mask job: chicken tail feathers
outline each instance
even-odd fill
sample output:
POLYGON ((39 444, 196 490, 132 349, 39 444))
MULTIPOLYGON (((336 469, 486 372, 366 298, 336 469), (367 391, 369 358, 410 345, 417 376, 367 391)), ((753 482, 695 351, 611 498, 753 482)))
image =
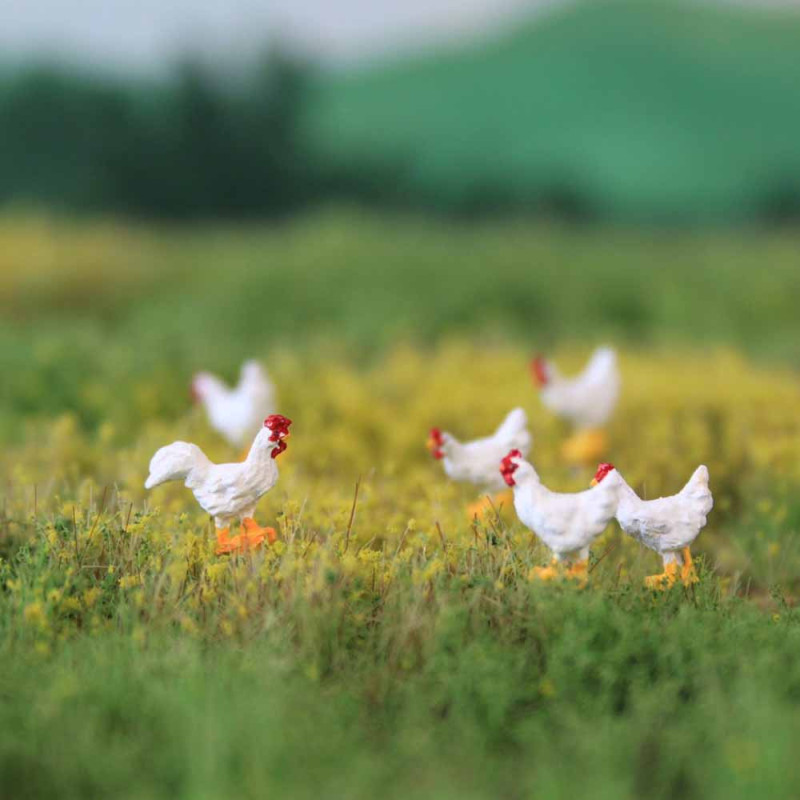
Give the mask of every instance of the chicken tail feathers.
POLYGON ((150 489, 163 483, 176 480, 186 480, 190 473, 199 466, 209 463, 207 458, 200 448, 193 444, 178 441, 159 449, 151 459, 149 467, 149 475, 145 483, 145 488, 150 489))
POLYGON ((525 411, 521 408, 515 408, 507 415, 494 434, 498 437, 513 437, 523 430, 527 427, 527 416, 525 411))
POLYGON ((602 375, 607 373, 608 371, 616 369, 617 361, 616 353, 611 347, 600 347, 595 350, 586 367, 585 373, 593 375, 602 375))
POLYGON ((508 450, 516 448, 522 451, 523 455, 527 455, 530 449, 531 441, 531 436, 527 429, 528 422, 526 412, 521 408, 515 408, 507 415, 494 434, 495 437, 504 443, 504 448, 508 450))
POLYGON ((700 509, 704 514, 708 514, 713 506, 713 497, 709 485, 709 473, 706 465, 701 465, 695 471, 681 492, 682 495, 698 502, 700 509))

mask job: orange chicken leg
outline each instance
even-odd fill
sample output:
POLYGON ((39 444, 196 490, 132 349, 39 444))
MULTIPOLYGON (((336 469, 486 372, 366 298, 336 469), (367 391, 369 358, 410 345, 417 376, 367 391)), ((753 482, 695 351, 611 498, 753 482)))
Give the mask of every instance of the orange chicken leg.
POLYGON ((217 555, 244 552, 261 546, 266 538, 269 544, 274 543, 277 538, 276 530, 270 527, 261 527, 251 518, 247 518, 242 521, 239 534, 230 537, 228 528, 217 532, 217 546, 216 551, 217 555))

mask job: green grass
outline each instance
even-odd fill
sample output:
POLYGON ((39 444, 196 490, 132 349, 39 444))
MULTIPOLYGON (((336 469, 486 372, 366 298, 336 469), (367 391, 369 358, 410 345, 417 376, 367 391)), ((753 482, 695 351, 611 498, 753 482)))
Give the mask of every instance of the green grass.
POLYGON ((0 490, 0 788, 11 798, 169 798, 466 797, 746 798, 791 796, 800 778, 795 754, 800 743, 800 576, 800 443, 796 236, 664 235, 497 224, 471 228, 330 212, 278 227, 154 230, 17 218, 0 224, 0 357, 3 362, 0 490), (522 403, 532 418, 537 463, 555 489, 583 488, 591 475, 569 471, 558 458, 564 431, 536 402, 525 367, 528 351, 554 349, 572 367, 602 338, 620 345, 625 392, 610 432, 614 458, 649 496, 675 490, 700 460, 709 464, 717 504, 698 543, 701 583, 656 596, 641 587, 657 560, 613 527, 595 546, 591 587, 540 586, 527 578, 547 554, 509 514, 472 528, 463 512, 473 493, 448 484, 422 448, 427 427, 437 423, 477 436, 512 404, 522 403), (207 522, 180 485, 143 492, 148 459, 157 447, 178 437, 199 443, 217 461, 232 456, 188 403, 187 381, 201 365, 231 376, 248 355, 264 358, 278 382, 282 410, 296 421, 278 487, 259 506, 259 518, 279 527, 280 546, 237 562, 214 557, 207 522), (361 478, 354 524, 349 524, 355 480, 361 478))
POLYGON ((795 755, 800 738, 797 706, 800 701, 800 619, 790 611, 775 622, 756 609, 706 596, 653 601, 627 591, 605 597, 572 591, 523 591, 494 604, 478 585, 458 591, 436 591, 436 601, 421 609, 398 602, 386 612, 391 621, 362 636, 341 635, 329 643, 326 629, 298 638, 293 630, 269 630, 245 647, 230 644, 202 646, 171 636, 143 648, 116 634, 64 646, 50 659, 19 657, 7 661, 0 680, 2 737, 0 780, 13 797, 257 798, 278 793, 292 798, 339 797, 561 797, 581 795, 619 799, 640 797, 735 798, 790 796, 800 776, 795 755), (334 645, 335 664, 317 666, 322 653, 334 645))
POLYGON ((762 11, 675 0, 614 0, 568 5, 494 40, 337 75, 322 82, 308 121, 309 136, 322 153, 348 164, 383 161, 397 172, 383 192, 402 201, 405 195, 449 209, 468 211, 474 206, 486 213, 514 202, 563 213, 629 220, 696 221, 752 219, 768 212, 781 196, 796 205, 800 180, 797 142, 800 136, 800 109, 794 88, 800 80, 800 17, 791 10, 762 11))

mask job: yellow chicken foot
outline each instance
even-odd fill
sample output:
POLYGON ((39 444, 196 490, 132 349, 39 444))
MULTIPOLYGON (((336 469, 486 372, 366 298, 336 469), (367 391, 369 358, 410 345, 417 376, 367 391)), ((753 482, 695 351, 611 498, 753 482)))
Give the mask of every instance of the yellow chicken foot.
POLYGON ((588 581, 588 560, 581 560, 572 563, 567 571, 567 577, 577 580, 581 585, 585 585, 588 581))
POLYGON ((507 510, 513 506, 513 491, 506 491, 495 495, 490 499, 485 496, 476 502, 470 503, 467 507, 468 516, 471 521, 476 517, 480 518, 489 514, 493 513, 493 507, 498 511, 507 510))
POLYGON ((228 529, 218 532, 217 536, 218 540, 216 551, 217 555, 244 552, 259 547, 266 539, 270 545, 276 540, 277 535, 274 529, 270 527, 261 527, 251 518, 247 518, 242 521, 239 535, 230 537, 228 529))
POLYGON ((217 545, 216 552, 218 555, 230 551, 227 549, 230 545, 230 541, 229 529, 216 529, 217 545))
POLYGON ((681 578, 684 585, 688 586, 698 582, 699 579, 694 568, 693 561, 691 555, 690 549, 688 546, 682 549, 683 563, 683 567, 681 573, 681 578))
POLYGON ((578 431, 562 444, 562 456, 568 464, 578 466, 592 466, 602 460, 608 448, 608 438, 606 432, 600 429, 578 431))
POLYGON ((674 584, 677 577, 678 565, 673 562, 665 565, 663 573, 656 575, 645 577, 645 585, 649 588, 657 590, 663 590, 670 587, 674 584))
POLYGON ((528 578, 546 581, 552 580, 561 577, 562 573, 560 563, 554 558, 549 565, 545 567, 533 567, 528 578))
POLYGON ((246 518, 242 520, 243 540, 247 542, 246 547, 253 547, 261 544, 265 538, 270 545, 274 543, 277 538, 277 534, 274 528, 270 527, 260 527, 253 518, 246 518))

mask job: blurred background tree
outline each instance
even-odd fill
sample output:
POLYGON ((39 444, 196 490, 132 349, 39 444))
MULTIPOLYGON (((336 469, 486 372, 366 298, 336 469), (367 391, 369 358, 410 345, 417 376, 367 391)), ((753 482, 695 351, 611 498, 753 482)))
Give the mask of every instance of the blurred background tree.
POLYGON ((797 219, 800 202, 800 15, 793 9, 743 8, 685 0, 606 0, 557 4, 547 13, 509 21, 507 27, 445 48, 429 48, 400 57, 335 66, 305 61, 296 49, 270 47, 259 61, 243 55, 238 64, 222 66, 207 54, 186 60, 166 75, 111 74, 66 66, 8 71, 0 89, 0 203, 31 203, 75 211, 102 211, 168 219, 275 217, 315 204, 341 200, 469 218, 503 215, 543 216, 578 223, 607 221, 651 224, 788 223, 797 219))
POLYGON ((150 85, 85 78, 78 73, 39 68, 25 71, 6 81, 0 101, 0 201, 41 203, 69 210, 123 212, 141 216, 170 218, 227 217, 286 214, 308 200, 312 193, 313 177, 307 173, 307 157, 301 150, 297 128, 305 92, 306 74, 303 68, 275 52, 235 85, 213 74, 198 61, 185 61, 168 84, 150 85))

